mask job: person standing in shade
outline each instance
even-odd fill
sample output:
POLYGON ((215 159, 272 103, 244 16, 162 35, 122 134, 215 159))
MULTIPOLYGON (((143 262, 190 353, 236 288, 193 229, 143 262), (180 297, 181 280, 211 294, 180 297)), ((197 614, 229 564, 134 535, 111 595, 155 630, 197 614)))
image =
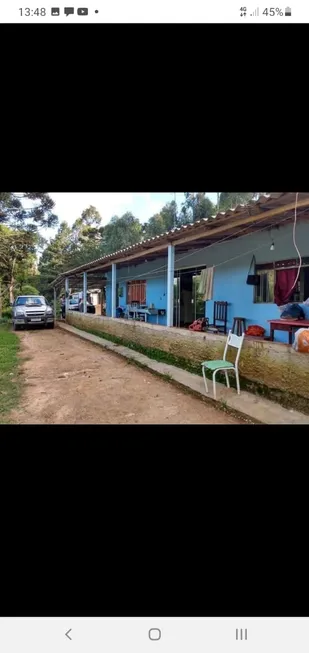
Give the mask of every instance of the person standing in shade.
POLYGON ((65 295, 62 295, 61 298, 61 313, 62 319, 65 319, 65 307, 66 309, 65 302, 65 295))

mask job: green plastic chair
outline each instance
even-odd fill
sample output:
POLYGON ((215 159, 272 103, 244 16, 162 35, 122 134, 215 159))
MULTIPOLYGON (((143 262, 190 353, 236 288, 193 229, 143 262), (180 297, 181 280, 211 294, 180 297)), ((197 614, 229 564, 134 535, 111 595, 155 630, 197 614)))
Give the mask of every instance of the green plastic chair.
POLYGON ((209 392, 205 373, 206 369, 213 371, 213 395, 216 400, 216 373, 219 371, 224 371, 226 380, 227 387, 230 388, 228 374, 229 370, 235 373, 238 396, 240 393, 240 389, 238 365, 239 358, 245 335, 244 333, 240 336, 234 335, 230 329, 228 335, 226 345, 224 350, 223 359, 221 360, 206 361, 202 362, 202 369, 206 392, 207 393, 209 392), (236 357, 235 364, 226 361, 226 357, 229 346, 238 349, 236 357))

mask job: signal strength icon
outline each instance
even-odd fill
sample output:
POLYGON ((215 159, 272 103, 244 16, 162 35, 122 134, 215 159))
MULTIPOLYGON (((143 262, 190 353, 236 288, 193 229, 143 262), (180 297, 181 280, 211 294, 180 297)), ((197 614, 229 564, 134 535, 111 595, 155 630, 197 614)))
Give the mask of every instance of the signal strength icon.
POLYGON ((259 8, 255 8, 257 9, 252 13, 251 12, 250 16, 257 16, 258 18, 259 14, 259 8))

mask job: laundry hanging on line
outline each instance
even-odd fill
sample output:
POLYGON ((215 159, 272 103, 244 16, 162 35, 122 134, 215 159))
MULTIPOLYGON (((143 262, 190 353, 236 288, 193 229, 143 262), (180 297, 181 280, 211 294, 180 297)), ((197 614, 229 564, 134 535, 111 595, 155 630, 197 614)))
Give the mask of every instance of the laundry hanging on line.
POLYGON ((199 286, 198 289, 199 294, 204 295, 206 290, 207 274, 208 271, 207 268, 206 268, 201 271, 199 286))
POLYGON ((205 269, 201 273, 201 277, 199 285, 199 291, 198 289, 199 294, 203 295, 203 301, 207 301, 213 299, 213 288, 214 270, 214 266, 205 269))

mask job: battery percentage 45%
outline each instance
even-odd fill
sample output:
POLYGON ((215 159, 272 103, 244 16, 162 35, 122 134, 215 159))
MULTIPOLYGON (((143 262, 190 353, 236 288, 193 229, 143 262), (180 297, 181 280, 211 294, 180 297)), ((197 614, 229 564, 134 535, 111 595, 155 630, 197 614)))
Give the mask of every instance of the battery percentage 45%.
POLYGON ((263 15, 270 16, 283 16, 284 14, 283 10, 279 8, 265 8, 262 13, 263 15))

